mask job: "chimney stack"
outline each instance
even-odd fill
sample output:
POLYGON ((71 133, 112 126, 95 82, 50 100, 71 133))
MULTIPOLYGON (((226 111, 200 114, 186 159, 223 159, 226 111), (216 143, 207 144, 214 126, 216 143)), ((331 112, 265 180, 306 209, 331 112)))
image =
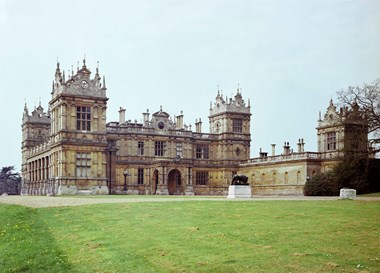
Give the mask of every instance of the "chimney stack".
POLYGON ((149 117, 150 113, 149 115, 149 110, 148 108, 144 114, 143 112, 143 119, 145 126, 149 121, 149 117))
POLYGON ((176 125, 177 129, 183 129, 183 111, 181 111, 179 116, 176 117, 176 125))
POLYGON ((301 153, 302 147, 301 141, 299 138, 297 145, 298 149, 297 150, 298 153, 301 153))
POLYGON ((288 155, 290 153, 290 149, 289 142, 284 142, 284 147, 283 145, 284 151, 284 155, 288 155))
POLYGON ((119 124, 125 123, 125 112, 126 110, 121 107, 120 106, 119 115, 119 124))
POLYGON ((271 144, 272 148, 272 156, 275 156, 275 148, 276 144, 271 144))
POLYGON ((198 122, 198 120, 197 119, 195 123, 196 129, 196 133, 201 133, 202 131, 202 122, 200 117, 198 122))

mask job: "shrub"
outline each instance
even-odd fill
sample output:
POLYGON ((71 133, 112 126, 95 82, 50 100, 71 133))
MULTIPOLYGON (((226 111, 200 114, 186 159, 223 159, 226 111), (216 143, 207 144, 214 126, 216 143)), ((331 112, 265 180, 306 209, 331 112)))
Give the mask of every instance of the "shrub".
POLYGON ((334 176, 334 172, 330 171, 330 172, 323 173, 315 175, 314 177, 305 183, 304 190, 304 195, 307 196, 332 196, 339 195, 339 192, 341 187, 340 183, 337 183, 337 181, 334 176))
POLYGON ((380 191, 380 175, 379 171, 380 164, 380 160, 374 159, 370 159, 351 155, 346 157, 336 165, 332 171, 316 175, 310 180, 305 183, 304 190, 304 195, 309 196, 330 196, 339 195, 340 189, 343 188, 351 188, 356 190, 358 194, 362 194, 380 191))

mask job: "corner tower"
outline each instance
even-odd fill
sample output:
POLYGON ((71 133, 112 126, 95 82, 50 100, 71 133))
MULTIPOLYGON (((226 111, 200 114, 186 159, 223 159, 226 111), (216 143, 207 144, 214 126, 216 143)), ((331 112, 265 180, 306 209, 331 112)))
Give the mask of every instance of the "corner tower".
POLYGON ((26 103, 25 103, 22 121, 22 141, 21 145, 22 153, 22 164, 21 168, 22 176, 26 178, 27 166, 27 159, 28 149, 45 143, 49 140, 50 136, 50 112, 45 112, 40 102, 38 107, 33 110, 30 116, 26 103))
POLYGON ((85 59, 81 69, 78 68, 76 74, 72 71, 71 75, 65 80, 65 71, 61 72, 58 62, 51 92, 52 98, 49 104, 51 112, 51 135, 52 175, 58 181, 59 189, 59 194, 85 193, 91 191, 92 194, 107 193, 106 162, 106 151, 107 147, 106 128, 106 111, 107 103, 105 79, 102 80, 99 74, 98 68, 96 68, 96 74, 91 79, 91 71, 87 68, 85 59))
POLYGON ((231 160, 244 161, 249 159, 250 155, 250 119, 251 115, 250 108, 250 100, 247 105, 243 99, 239 87, 236 94, 233 98, 223 100, 219 90, 214 103, 210 105, 210 113, 209 117, 210 133, 219 135, 220 144, 218 147, 217 156, 219 160, 231 160))
POLYGON ((355 102, 351 108, 345 106, 340 108, 339 113, 336 108, 331 98, 331 100, 323 119, 320 115, 318 122, 317 132, 318 142, 318 152, 322 153, 322 158, 327 159, 336 159, 343 156, 347 153, 358 152, 367 152, 368 136, 368 126, 366 121, 360 114, 359 107, 355 102))

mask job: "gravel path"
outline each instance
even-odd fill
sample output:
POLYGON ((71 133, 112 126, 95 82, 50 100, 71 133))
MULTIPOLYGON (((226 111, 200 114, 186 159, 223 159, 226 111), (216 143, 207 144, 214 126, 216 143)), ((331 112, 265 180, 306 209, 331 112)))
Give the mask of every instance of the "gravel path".
MULTIPOLYGON (((18 196, 11 195, 7 196, 0 196, 0 203, 8 204, 12 204, 35 208, 52 207, 71 206, 90 205, 94 204, 111 203, 145 202, 157 202, 180 201, 233 201, 257 201, 280 200, 317 200, 321 201, 330 200, 339 200, 339 197, 316 197, 294 196, 254 196, 250 199, 228 199, 225 197, 208 197, 204 196, 200 197, 176 197, 169 196, 167 197, 141 197, 135 198, 130 196, 126 197, 103 197, 99 198, 95 197, 66 197, 56 196, 52 197, 42 196, 18 196)), ((357 197, 356 200, 373 201, 380 201, 380 197, 357 197)))

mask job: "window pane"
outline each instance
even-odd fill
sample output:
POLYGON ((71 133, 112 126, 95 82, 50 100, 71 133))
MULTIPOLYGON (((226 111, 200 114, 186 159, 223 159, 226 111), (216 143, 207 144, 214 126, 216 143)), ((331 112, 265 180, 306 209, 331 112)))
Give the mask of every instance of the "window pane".
POLYGON ((89 107, 83 107, 85 106, 79 107, 78 105, 77 110, 77 130, 81 130, 90 131, 91 127, 91 108, 89 107))

